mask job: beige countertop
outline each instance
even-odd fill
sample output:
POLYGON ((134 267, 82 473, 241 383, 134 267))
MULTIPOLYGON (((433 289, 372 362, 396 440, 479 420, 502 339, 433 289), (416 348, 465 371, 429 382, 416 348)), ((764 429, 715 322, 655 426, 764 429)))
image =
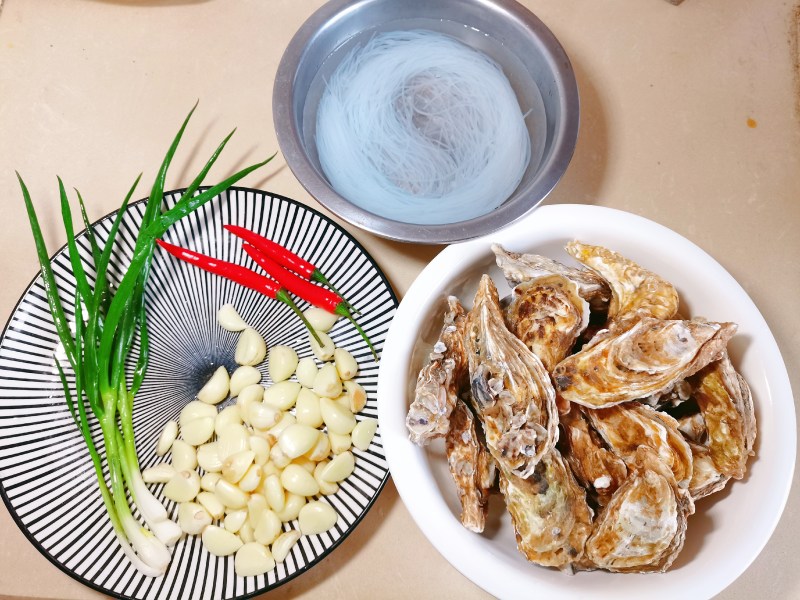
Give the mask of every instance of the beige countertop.
MULTIPOLYGON (((577 74, 582 106, 580 136, 574 160, 547 203, 590 203, 627 210, 659 222, 685 236, 714 256, 745 288, 769 323, 784 357, 795 390, 800 390, 800 313, 796 306, 800 290, 800 83, 797 40, 798 9, 792 0, 688 0, 676 7, 662 0, 525 0, 526 4, 551 28, 568 52, 577 74)), ((185 186, 210 147, 234 126, 240 128, 215 174, 220 177, 278 149, 271 116, 272 81, 281 55, 291 36, 321 1, 265 0, 6 0, 0 3, 0 270, 0 322, 4 323, 38 267, 13 169, 23 174, 37 203, 55 209, 43 217, 44 236, 52 249, 64 243, 57 212, 56 174, 83 193, 94 219, 116 208, 130 181, 140 171, 150 180, 176 126, 197 98, 200 104, 168 187, 185 186)), ((342 545, 318 566, 266 597, 391 598, 481 598, 487 595, 447 564, 419 532, 390 481, 366 519, 342 545)), ((0 597, 84 599, 100 596, 55 568, 23 537, 3 505, 0 514, 0 597)), ((800 598, 798 484, 796 479, 785 515, 759 559, 719 598, 800 598)), ((347 227, 377 259, 401 298, 418 272, 441 248, 393 243, 347 227)), ((242 182, 313 204, 279 156, 268 168, 242 182)))

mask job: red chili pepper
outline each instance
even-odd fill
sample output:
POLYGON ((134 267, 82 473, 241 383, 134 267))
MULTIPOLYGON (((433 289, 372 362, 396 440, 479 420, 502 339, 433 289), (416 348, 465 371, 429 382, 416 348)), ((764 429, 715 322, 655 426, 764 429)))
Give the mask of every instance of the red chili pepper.
POLYGON ((265 272, 287 290, 314 305, 325 310, 345 317, 353 324, 372 352, 376 361, 378 361, 377 352, 363 329, 357 323, 348 309, 347 303, 336 293, 318 286, 300 277, 296 274, 280 265, 253 245, 245 243, 243 247, 245 251, 265 272))
POLYGON ((220 260, 157 239, 156 241, 161 248, 177 258, 211 273, 218 275, 288 305, 302 321, 306 327, 320 345, 323 345, 318 335, 294 302, 284 287, 279 283, 239 265, 225 261, 220 260))
POLYGON ((348 309, 358 312, 354 308, 330 282, 316 266, 275 242, 243 227, 235 225, 225 225, 224 228, 253 246, 273 261, 310 281, 316 281, 328 287, 344 301, 348 309))

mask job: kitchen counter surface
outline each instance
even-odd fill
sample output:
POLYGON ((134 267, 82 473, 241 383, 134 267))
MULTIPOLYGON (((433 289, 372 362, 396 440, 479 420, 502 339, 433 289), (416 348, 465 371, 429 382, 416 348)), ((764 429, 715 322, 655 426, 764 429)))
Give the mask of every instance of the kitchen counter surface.
MULTIPOLYGON (((623 209, 652 219, 682 234, 716 258, 743 286, 769 323, 782 352, 795 390, 800 390, 800 311, 796 307, 800 291, 800 81, 797 37, 800 7, 780 0, 687 0, 678 7, 661 0, 524 0, 560 39, 574 65, 580 90, 582 112, 578 148, 565 176, 546 203, 587 203, 623 209)), ((41 220, 49 248, 64 244, 58 213, 56 175, 82 191, 93 219, 115 209, 137 172, 150 181, 178 122, 198 97, 201 101, 167 187, 180 188, 201 165, 207 149, 236 125, 239 131, 214 172, 218 177, 278 150, 271 114, 272 82, 281 54, 294 32, 322 2, 285 0, 6 0, 0 3, 0 208, 0 322, 4 324, 38 267, 14 170, 23 175, 37 204, 53 208, 41 220)), ((329 558, 265 598, 483 598, 488 596, 445 562, 414 524, 390 481, 365 520, 329 558)), ((752 566, 718 597, 727 600, 800 598, 800 516, 797 477, 786 510, 770 542, 752 566)), ((89 599, 101 596, 56 569, 26 540, 3 505, 0 519, 0 597, 89 599)), ((442 247, 405 245, 384 240, 347 226, 383 267, 399 297, 442 247)), ((279 155, 271 165, 241 182, 314 205, 279 155)))

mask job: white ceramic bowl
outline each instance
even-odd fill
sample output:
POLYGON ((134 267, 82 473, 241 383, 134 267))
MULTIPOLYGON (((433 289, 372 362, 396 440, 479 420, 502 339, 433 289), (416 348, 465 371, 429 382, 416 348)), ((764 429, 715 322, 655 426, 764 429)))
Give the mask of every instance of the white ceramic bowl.
POLYGON ((401 303, 389 333, 379 375, 379 415, 385 451, 398 492, 420 528, 441 554, 469 579, 500 598, 530 598, 534 594, 541 598, 648 599, 711 598, 735 580, 753 561, 769 539, 784 508, 792 480, 796 451, 794 403, 785 366, 770 330, 755 305, 738 283, 708 254, 675 232, 638 216, 606 208, 578 205, 545 206, 521 221, 491 236, 448 247, 423 270, 401 303), (491 273, 503 297, 508 290, 488 245, 498 241, 510 250, 539 253, 569 264, 575 264, 562 248, 571 239, 608 246, 668 279, 678 288, 684 310, 717 321, 735 321, 740 327, 729 346, 732 360, 752 388, 758 424, 758 440, 744 480, 731 482, 724 491, 697 502, 697 513, 690 517, 685 547, 670 571, 659 575, 615 574, 603 572, 578 573, 573 577, 528 563, 516 549, 513 528, 500 498, 494 497, 485 533, 473 534, 460 525, 458 501, 441 444, 422 449, 409 442, 404 419, 412 398, 416 375, 438 337, 446 295, 456 294, 469 308, 481 273, 491 273))

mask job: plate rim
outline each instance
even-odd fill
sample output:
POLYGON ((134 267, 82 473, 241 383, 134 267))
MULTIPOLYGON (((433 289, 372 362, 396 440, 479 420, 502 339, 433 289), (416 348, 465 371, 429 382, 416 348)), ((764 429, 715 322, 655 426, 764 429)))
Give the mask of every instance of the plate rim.
MULTIPOLYGON (((432 282, 436 270, 448 264, 450 255, 462 251, 471 253, 475 247, 489 249, 489 244, 495 241, 503 242, 524 230, 529 235, 535 235, 538 220, 544 212, 547 217, 546 235, 550 235, 549 228, 560 219, 574 215, 574 211, 605 219, 620 219, 645 225, 651 230, 658 230, 674 239, 678 238, 711 265, 720 270, 742 293, 741 301, 745 302, 757 318, 755 325, 763 328, 765 341, 779 361, 774 367, 779 380, 770 382, 783 390, 792 398, 791 384, 783 357, 772 332, 754 301, 743 287, 718 261, 692 241, 666 226, 645 217, 623 210, 602 206, 570 203, 547 205, 539 208, 522 220, 494 233, 447 247, 428 264, 413 282, 404 296, 386 340, 387 358, 394 359, 401 338, 400 325, 407 317, 418 317, 435 298, 427 297, 419 290, 432 282), (411 309, 407 299, 419 296, 424 303, 411 309)), ((382 365, 378 385, 378 413, 384 429, 384 448, 395 485, 404 504, 425 537, 450 564, 476 585, 493 594, 502 593, 505 588, 499 585, 490 585, 477 571, 466 569, 466 565, 457 561, 458 550, 450 547, 450 542, 429 534, 433 529, 421 510, 407 500, 412 496, 405 468, 396 467, 404 460, 416 460, 415 455, 424 459, 425 449, 400 445, 409 444, 404 425, 400 428, 396 422, 397 407, 387 405, 392 395, 387 389, 389 376, 384 376, 382 365)), ((785 462, 784 484, 780 492, 779 508, 770 519, 768 533, 757 547, 752 548, 742 566, 726 577, 724 583, 708 586, 709 597, 719 593, 735 581, 757 558, 772 536, 785 510, 793 481, 797 450, 796 407, 789 401, 785 407, 795 418, 787 420, 789 437, 784 442, 792 442, 793 451, 785 462)), ((397 356, 403 370, 407 365, 410 357, 397 356)), ((405 413, 408 399, 403 391, 405 413)), ((776 396, 770 391, 767 398, 771 400, 776 396)), ((423 476, 433 478, 427 469, 423 476)), ((418 480, 421 473, 415 473, 418 480)), ((506 565, 492 565, 499 568, 506 565)))
MULTIPOLYGON (((265 200, 274 198, 295 205, 312 213, 338 229, 359 249, 374 268, 388 291, 394 305, 395 315, 399 307, 398 297, 388 278, 375 259, 352 233, 332 218, 314 207, 289 197, 266 190, 244 186, 232 186, 225 191, 212 198, 208 203, 232 192, 252 193, 263 196, 265 200)), ((229 597, 224 600, 244 600, 268 593, 295 579, 326 559, 339 547, 361 523, 384 490, 391 473, 388 467, 388 458, 385 458, 387 465, 386 472, 378 485, 376 492, 366 504, 363 511, 348 529, 312 562, 308 563, 274 585, 258 589, 252 592, 229 597)), ((45 549, 22 522, 6 493, 3 479, 0 477, 0 497, 17 527, 40 554, 61 571, 80 583, 96 591, 121 600, 137 600, 132 596, 124 595, 105 588, 84 577, 79 575, 60 562, 45 549)), ((4 340, 11 324, 18 310, 32 288, 42 275, 39 269, 17 300, 0 332, 0 343, 4 340)), ((91 222, 92 227, 118 215, 120 209, 116 209, 91 222)), ((162 198, 173 197, 186 191, 186 186, 163 191, 162 198)), ((50 264, 69 249, 66 242, 49 257, 50 264)), ((146 197, 129 203, 126 211, 147 201, 146 197)), ((87 229, 85 228, 75 233, 74 238, 78 239, 86 235, 87 229)), ((208 190, 211 186, 204 185, 199 187, 199 191, 208 190)), ((383 345, 385 350, 388 335, 388 330, 383 345)))

